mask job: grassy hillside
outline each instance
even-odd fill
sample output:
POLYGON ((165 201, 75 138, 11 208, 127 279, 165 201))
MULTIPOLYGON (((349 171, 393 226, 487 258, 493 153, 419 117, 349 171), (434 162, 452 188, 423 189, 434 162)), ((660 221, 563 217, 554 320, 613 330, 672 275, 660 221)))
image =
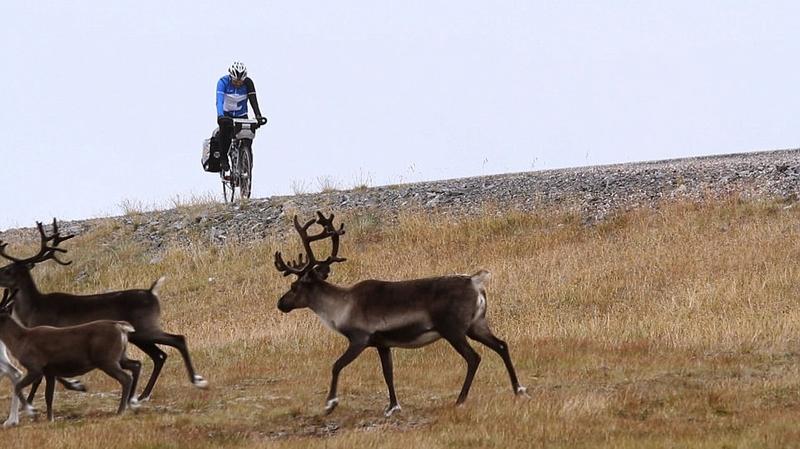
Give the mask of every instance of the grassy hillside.
MULTIPOLYGON (((332 363, 345 348, 346 340, 324 327, 309 310, 283 315, 274 306, 291 282, 272 267, 276 249, 292 254, 301 249, 295 236, 248 245, 173 247, 158 258, 126 240, 112 222, 66 243, 73 266, 45 265, 34 269, 42 291, 88 292, 149 286, 161 274, 168 277, 162 294, 165 330, 187 335, 196 366, 212 385, 205 391, 190 387, 177 351, 172 351, 152 399, 136 412, 114 416, 119 387, 98 373, 85 377, 93 395, 57 391, 55 424, 25 420, 19 428, 0 431, 0 442, 18 449, 48 447, 78 448, 281 447, 548 447, 552 448, 783 447, 800 440, 800 368, 798 355, 800 278, 800 209, 780 203, 728 201, 702 204, 672 204, 657 210, 633 211, 593 227, 583 226, 578 218, 556 211, 536 215, 494 210, 469 219, 410 214, 391 224, 375 216, 336 216, 348 225, 340 254, 350 260, 335 266, 331 281, 346 285, 365 278, 400 279, 490 269, 488 317, 496 333, 509 343, 517 371, 532 398, 515 399, 499 356, 475 343, 483 359, 465 407, 453 407, 466 369, 463 360, 443 341, 419 350, 395 350, 395 381, 403 411, 387 419, 381 413, 388 400, 376 351, 369 350, 341 373, 339 406, 330 417, 321 415, 332 363)), ((9 402, 7 381, 0 388, 0 409, 4 414, 9 402)), ((131 356, 144 360, 144 355, 134 349, 131 356)))

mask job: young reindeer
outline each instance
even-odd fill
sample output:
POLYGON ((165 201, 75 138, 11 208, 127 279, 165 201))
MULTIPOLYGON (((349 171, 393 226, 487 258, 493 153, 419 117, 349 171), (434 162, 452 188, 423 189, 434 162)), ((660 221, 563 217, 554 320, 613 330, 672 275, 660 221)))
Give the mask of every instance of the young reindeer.
MULTIPOLYGON (((184 336, 163 332, 160 321, 160 305, 158 292, 165 278, 158 279, 149 289, 129 290, 91 295, 74 295, 63 293, 44 294, 39 292, 30 273, 31 267, 51 259, 64 266, 72 262, 64 262, 57 257, 57 253, 67 253, 58 245, 74 236, 60 236, 55 218, 52 227, 52 235, 46 235, 43 225, 37 222, 41 240, 40 250, 36 255, 24 259, 12 257, 6 253, 6 244, 0 241, 0 256, 12 262, 0 269, 0 286, 18 290, 13 314, 23 325, 31 327, 44 325, 61 327, 75 325, 97 320, 127 321, 136 329, 129 337, 130 342, 147 354, 154 361, 154 367, 148 382, 139 397, 139 401, 148 400, 167 356, 157 345, 174 346, 182 355, 190 382, 198 388, 205 388, 208 382, 194 370, 184 336)), ((30 403, 35 393, 38 382, 32 386, 29 396, 30 403)))
POLYGON ((127 358, 126 353, 128 334, 135 329, 127 322, 106 320, 96 321, 76 326, 58 328, 47 326, 27 328, 19 324, 11 315, 13 301, 6 301, 0 309, 0 338, 27 371, 24 377, 14 382, 14 396, 23 402, 22 389, 43 377, 46 379, 46 395, 47 416, 50 421, 54 420, 52 405, 55 382, 55 376, 75 376, 84 374, 98 368, 118 381, 122 387, 122 395, 117 413, 122 413, 129 405, 133 407, 138 405, 132 397, 137 383, 142 363, 127 358), (132 372, 132 377, 124 371, 128 370, 132 372))
MULTIPOLYGON (((22 377, 22 372, 12 364, 8 356, 6 347, 0 340, 0 376, 8 377, 12 385, 12 389, 11 404, 8 419, 3 423, 3 427, 7 427, 17 425, 19 421, 19 408, 20 402, 19 397, 15 391, 15 387, 22 377)), ((4 309, 9 304, 13 297, 13 293, 8 290, 4 290, 2 300, 0 303, 0 310, 4 309)), ((29 405, 27 401, 22 401, 24 405, 24 410, 26 414, 30 415, 34 414, 34 409, 29 405)))
MULTIPOLYGON (((11 362, 7 354, 6 346, 0 340, 0 377, 6 376, 14 384, 21 378, 22 374, 11 362)), ((12 395, 12 401, 11 408, 8 419, 3 423, 3 427, 8 427, 17 424, 19 420, 18 416, 19 406, 16 395, 12 395)), ((85 392, 86 388, 80 381, 58 377, 56 380, 69 390, 85 392)), ((9 303, 14 294, 7 289, 4 289, 3 297, 0 303, 0 309, 9 303)), ((24 411, 27 415, 31 415, 35 414, 35 410, 27 400, 23 403, 24 411)))
POLYGON ((366 280, 349 287, 341 287, 326 282, 331 264, 347 260, 338 256, 339 237, 344 234, 344 224, 337 230, 333 224, 333 215, 327 218, 317 211, 318 218, 310 220, 301 226, 295 215, 294 225, 302 241, 307 260, 300 254, 297 261, 284 262, 280 252, 275 253, 275 267, 286 276, 293 274, 297 276, 290 289, 278 300, 277 308, 285 314, 295 309, 308 307, 329 327, 345 336, 350 341, 347 350, 333 365, 331 382, 325 410, 328 414, 338 405, 337 386, 340 371, 354 360, 368 347, 375 347, 379 355, 389 396, 389 404, 385 411, 386 417, 400 410, 393 383, 392 347, 418 348, 443 338, 467 361, 466 377, 456 404, 462 404, 466 399, 481 358, 468 343, 467 337, 480 342, 498 353, 503 358, 515 395, 526 395, 526 389, 518 383, 506 343, 493 335, 486 320, 486 293, 484 284, 490 273, 482 269, 473 275, 455 275, 393 282, 377 280, 366 280), (332 252, 327 259, 318 262, 312 251, 311 242, 331 238, 332 252), (315 235, 308 235, 308 228, 315 223, 321 225, 324 229, 315 235))

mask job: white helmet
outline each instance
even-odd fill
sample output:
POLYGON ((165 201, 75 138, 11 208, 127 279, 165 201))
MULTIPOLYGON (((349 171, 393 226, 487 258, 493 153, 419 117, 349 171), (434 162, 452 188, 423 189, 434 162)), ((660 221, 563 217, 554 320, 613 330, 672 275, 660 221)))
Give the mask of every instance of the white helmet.
POLYGON ((239 80, 244 80, 247 76, 247 71, 246 67, 242 62, 236 61, 229 68, 229 73, 232 79, 239 80))

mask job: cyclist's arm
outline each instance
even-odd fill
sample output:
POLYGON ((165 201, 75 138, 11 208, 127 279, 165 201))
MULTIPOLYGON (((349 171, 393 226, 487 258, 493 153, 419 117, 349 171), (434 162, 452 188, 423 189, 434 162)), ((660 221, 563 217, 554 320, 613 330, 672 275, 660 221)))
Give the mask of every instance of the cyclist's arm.
POLYGON ((253 81, 249 77, 245 79, 245 84, 247 88, 248 92, 248 98, 255 114, 257 118, 262 117, 258 103, 257 97, 253 81))
POLYGON ((216 101, 217 117, 220 117, 224 115, 223 107, 224 101, 224 97, 225 87, 224 77, 219 80, 217 84, 216 95, 216 101))

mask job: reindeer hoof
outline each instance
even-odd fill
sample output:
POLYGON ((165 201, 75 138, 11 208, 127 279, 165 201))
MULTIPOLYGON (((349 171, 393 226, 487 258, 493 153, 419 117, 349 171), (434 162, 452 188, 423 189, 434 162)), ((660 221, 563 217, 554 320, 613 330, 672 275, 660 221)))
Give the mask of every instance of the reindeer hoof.
POLYGON ((390 417, 392 414, 401 410, 401 406, 398 404, 393 404, 395 405, 391 405, 385 410, 384 415, 386 417, 390 417))
POLYGON ((202 376, 198 375, 194 375, 193 378, 192 382, 195 387, 199 388, 204 389, 208 387, 208 383, 202 376))
POLYGON ((329 414, 335 409, 339 402, 338 398, 334 398, 327 401, 325 409, 325 414, 329 414))
POLYGON ((87 392, 87 388, 86 387, 82 382, 75 380, 65 380, 65 384, 64 385, 66 389, 74 391, 83 392, 87 392))
POLYGON ((3 423, 3 427, 6 428, 16 426, 19 424, 18 418, 17 420, 13 420, 10 418, 3 423))
POLYGON ((131 398, 129 401, 128 406, 129 408, 134 409, 138 409, 141 405, 141 403, 135 398, 131 398))
POLYGON ((22 410, 25 415, 30 417, 37 416, 38 412, 38 410, 29 404, 25 403, 27 404, 23 405, 22 410))
POLYGON ((518 386, 515 393, 518 397, 519 396, 527 398, 530 398, 530 396, 527 392, 527 391, 526 387, 522 386, 518 386))

